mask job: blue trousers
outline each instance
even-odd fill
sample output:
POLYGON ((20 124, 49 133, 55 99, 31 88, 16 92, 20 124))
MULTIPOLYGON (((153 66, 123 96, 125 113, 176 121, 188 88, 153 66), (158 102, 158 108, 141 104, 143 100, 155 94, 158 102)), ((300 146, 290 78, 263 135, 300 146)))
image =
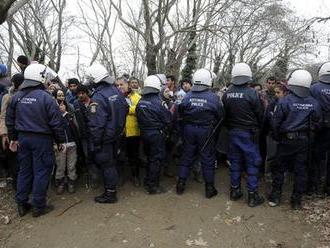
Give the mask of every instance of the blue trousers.
POLYGON ((34 207, 41 209, 46 207, 47 190, 50 178, 55 162, 53 147, 53 138, 49 135, 20 133, 18 139, 19 145, 17 155, 17 160, 19 168, 17 183, 16 201, 19 203, 27 203, 29 199, 29 195, 32 191, 32 200, 31 202, 34 207))
POLYGON ((148 165, 147 174, 145 179, 145 183, 151 187, 158 186, 161 170, 162 161, 165 159, 166 154, 165 135, 159 130, 145 130, 141 132, 141 136, 143 141, 145 152, 147 157, 148 165))
POLYGON ((287 167, 287 165, 291 165, 293 167, 294 175, 294 181, 292 197, 295 198, 300 198, 305 191, 307 178, 307 174, 308 152, 308 138, 307 137, 294 140, 283 140, 279 142, 277 150, 277 154, 278 162, 273 170, 273 183, 272 181, 273 190, 281 191, 284 181, 284 173, 287 167))
POLYGON ((236 187, 240 186, 241 182, 241 174, 244 169, 247 173, 247 188, 249 192, 254 192, 258 190, 258 177, 259 169, 261 162, 261 158, 257 142, 254 142, 253 132, 251 131, 239 129, 230 129, 229 132, 229 142, 228 157, 231 164, 230 173, 231 171, 231 186, 236 187))
POLYGON ((117 157, 117 149, 118 147, 116 143, 107 143, 102 146, 102 147, 101 151, 99 151, 95 152, 94 159, 95 163, 99 168, 102 171, 104 184, 104 188, 107 189, 116 190, 116 188, 118 181, 118 172, 116 167, 117 157))
POLYGON ((183 135, 183 151, 179 173, 179 178, 187 179, 190 171, 198 155, 200 156, 200 160, 202 167, 203 175, 205 183, 214 184, 215 168, 215 154, 216 152, 214 144, 214 139, 209 143, 201 153, 201 149, 204 144, 209 133, 211 131, 209 127, 205 127, 193 125, 188 124, 184 126, 183 135))

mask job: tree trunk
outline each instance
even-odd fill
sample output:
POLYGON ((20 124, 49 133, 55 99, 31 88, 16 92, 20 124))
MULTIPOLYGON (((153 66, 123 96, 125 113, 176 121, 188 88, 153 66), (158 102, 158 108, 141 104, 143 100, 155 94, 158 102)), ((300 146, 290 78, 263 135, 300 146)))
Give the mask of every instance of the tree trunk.
POLYGON ((0 3, 0 24, 4 23, 7 17, 8 13, 8 12, 10 8, 16 0, 1 0, 0 3))
MULTIPOLYGON (((13 26, 10 20, 7 20, 8 27, 9 41, 9 48, 7 64, 8 72, 8 76, 11 77, 12 73, 10 72, 12 72, 11 68, 12 69, 13 58, 14 48, 13 29, 13 26)), ((8 19, 10 19, 9 17, 8 19)))
POLYGON ((151 46, 147 44, 146 49, 146 63, 148 71, 148 75, 152 75, 157 74, 157 48, 156 50, 155 46, 151 46))
POLYGON ((193 71, 196 69, 197 58, 196 49, 197 47, 195 39, 196 35, 196 33, 197 32, 193 31, 190 33, 189 42, 193 42, 193 44, 191 44, 189 49, 188 50, 185 67, 183 69, 181 73, 182 77, 183 78, 187 78, 191 79, 193 71))
POLYGON ((166 75, 171 75, 176 76, 174 77, 178 79, 180 74, 180 67, 182 63, 182 59, 178 58, 177 53, 172 49, 171 48, 168 52, 166 67, 166 75))

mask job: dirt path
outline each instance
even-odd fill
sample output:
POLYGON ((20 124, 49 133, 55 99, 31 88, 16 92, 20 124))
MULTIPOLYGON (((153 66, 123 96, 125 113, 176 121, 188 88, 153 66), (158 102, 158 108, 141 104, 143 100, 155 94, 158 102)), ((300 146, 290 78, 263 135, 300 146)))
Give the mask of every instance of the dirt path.
POLYGON ((9 248, 43 247, 54 248, 85 248, 158 247, 247 247, 322 247, 319 235, 312 226, 304 221, 305 217, 302 212, 294 212, 289 209, 288 201, 289 197, 286 194, 283 205, 277 208, 271 208, 266 205, 252 209, 247 206, 244 200, 237 202, 230 202, 228 196, 228 188, 229 184, 227 171, 223 169, 217 172, 218 189, 220 190, 220 195, 210 201, 204 198, 204 189, 202 185, 192 181, 188 185, 187 192, 182 196, 176 196, 174 186, 174 179, 168 179, 163 182, 169 190, 167 194, 152 196, 146 195, 142 189, 136 189, 128 183, 119 191, 120 200, 118 204, 110 205, 95 204, 92 199, 100 190, 90 191, 82 188, 74 195, 57 196, 53 193, 50 197, 50 201, 57 209, 48 215, 34 220, 30 215, 21 219, 15 218, 12 224, 6 226, 6 229, 0 229, 5 237, 0 247, 9 248), (76 202, 79 203, 63 213, 63 211, 76 202))

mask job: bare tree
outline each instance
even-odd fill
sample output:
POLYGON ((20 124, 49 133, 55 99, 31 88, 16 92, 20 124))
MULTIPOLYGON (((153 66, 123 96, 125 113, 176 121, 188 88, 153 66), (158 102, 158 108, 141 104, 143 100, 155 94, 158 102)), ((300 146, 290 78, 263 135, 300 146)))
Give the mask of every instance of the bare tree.
POLYGON ((11 17, 22 7, 30 0, 18 0, 20 1, 14 0, 2 0, 0 3, 0 24, 4 23, 6 19, 11 17))
POLYGON ((111 6, 108 0, 89 0, 87 1, 82 1, 78 2, 79 9, 82 17, 78 28, 84 32, 88 37, 90 43, 90 47, 92 52, 92 57, 89 64, 93 64, 97 60, 101 61, 101 63, 105 65, 111 74, 117 75, 114 59, 113 53, 112 40, 116 27, 116 17, 112 18, 113 16, 111 6), (90 15, 90 11, 92 11, 93 15, 90 15))
MULTIPOLYGON (((28 56, 32 59, 43 63, 48 62, 48 65, 56 71, 60 70, 61 61, 61 57, 63 53, 64 45, 64 35, 74 20, 72 17, 64 15, 66 4, 66 0, 31 0, 15 14, 15 18, 8 18, 8 32, 10 28, 12 30, 9 33, 9 43, 12 44, 12 41, 28 56)), ((1 35, 2 39, 0 43, 3 47, 8 46, 5 38, 1 35)))

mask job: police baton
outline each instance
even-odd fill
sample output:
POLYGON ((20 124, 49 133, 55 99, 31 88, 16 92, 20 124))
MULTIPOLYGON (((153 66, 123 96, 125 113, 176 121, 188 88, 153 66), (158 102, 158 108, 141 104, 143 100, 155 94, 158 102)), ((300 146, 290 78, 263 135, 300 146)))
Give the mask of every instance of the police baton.
POLYGON ((221 118, 214 128, 213 127, 212 132, 210 132, 206 139, 206 140, 203 145, 201 149, 201 151, 202 153, 207 146, 208 146, 211 140, 215 135, 217 133, 218 129, 220 129, 224 120, 224 118, 221 118))

